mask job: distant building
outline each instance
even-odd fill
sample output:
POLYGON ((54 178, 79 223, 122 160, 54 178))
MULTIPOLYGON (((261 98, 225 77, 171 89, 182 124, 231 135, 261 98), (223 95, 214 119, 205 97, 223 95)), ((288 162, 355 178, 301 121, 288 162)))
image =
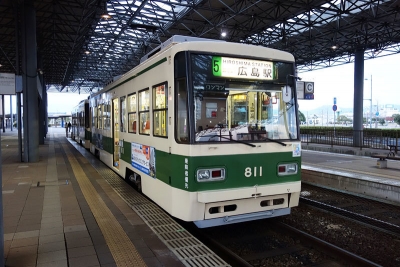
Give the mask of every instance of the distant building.
POLYGON ((380 108, 379 111, 379 116, 380 118, 384 118, 388 121, 386 118, 392 118, 394 114, 400 114, 400 112, 398 108, 391 104, 386 104, 380 108))
MULTIPOLYGON (((384 119, 387 122, 393 122, 393 116, 396 114, 400 114, 400 111, 398 107, 392 104, 386 104, 384 105, 374 105, 372 109, 372 121, 384 119)), ((368 111, 367 116, 370 116, 369 112, 368 111)))

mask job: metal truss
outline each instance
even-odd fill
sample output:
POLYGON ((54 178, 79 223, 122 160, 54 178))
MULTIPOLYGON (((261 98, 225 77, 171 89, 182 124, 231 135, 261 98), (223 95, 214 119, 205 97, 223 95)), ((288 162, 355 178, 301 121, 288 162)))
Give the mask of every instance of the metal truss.
MULTIPOLYGON (((365 50, 365 60, 400 53, 400 1, 364 0, 334 0, 330 1, 312 0, 291 1, 265 0, 149 0, 143 1, 123 0, 32 0, 36 10, 38 54, 48 91, 95 92, 117 77, 127 72, 139 64, 140 58, 173 35, 192 36, 258 45, 288 51, 295 56, 299 73, 353 62, 355 50, 365 50), (222 32, 227 34, 222 38, 222 32), (102 17, 107 14, 108 18, 102 17)), ((22 1, 2 0, 0 4, 0 72, 20 73, 21 60, 20 41, 20 25, 22 14, 22 1)))

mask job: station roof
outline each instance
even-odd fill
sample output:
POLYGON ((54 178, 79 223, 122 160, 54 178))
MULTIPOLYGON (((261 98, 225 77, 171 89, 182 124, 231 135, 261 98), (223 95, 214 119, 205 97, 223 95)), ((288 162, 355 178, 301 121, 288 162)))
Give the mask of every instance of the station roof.
POLYGON ((21 59, 21 30, 22 11, 24 2, 33 2, 36 11, 37 43, 44 77, 48 91, 89 92, 98 90, 115 77, 123 74, 139 64, 141 57, 164 41, 174 35, 183 35, 254 44, 288 51, 295 56, 299 73, 307 71, 354 62, 354 52, 360 49, 365 50, 365 59, 369 59, 394 54, 400 52, 400 1, 378 0, 330 0, 292 0, 288 1, 270 0, 147 0, 142 1, 126 0, 24 0, 1 0, 0 5, 0 73, 20 73, 21 59))

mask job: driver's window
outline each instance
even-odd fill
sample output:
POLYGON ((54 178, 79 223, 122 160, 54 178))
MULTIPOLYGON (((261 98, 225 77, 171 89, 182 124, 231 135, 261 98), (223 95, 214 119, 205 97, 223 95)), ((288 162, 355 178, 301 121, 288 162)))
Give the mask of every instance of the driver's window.
POLYGON ((196 124, 197 128, 196 131, 200 131, 215 128, 227 128, 227 121, 226 98, 217 98, 207 97, 202 100, 198 99, 196 101, 196 124))

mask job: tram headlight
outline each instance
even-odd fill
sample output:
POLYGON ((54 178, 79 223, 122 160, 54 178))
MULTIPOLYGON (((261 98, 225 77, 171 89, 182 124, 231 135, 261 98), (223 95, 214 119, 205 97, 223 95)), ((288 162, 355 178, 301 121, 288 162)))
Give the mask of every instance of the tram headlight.
POLYGON ((200 182, 219 181, 224 180, 225 178, 225 169, 223 168, 214 168, 210 169, 201 169, 197 170, 197 181, 200 182))
POLYGON ((288 164, 286 170, 288 173, 297 173, 297 164, 288 164))
POLYGON ((197 173, 197 179, 198 181, 202 181, 210 179, 210 171, 208 170, 198 170, 197 173))
POLYGON ((291 163, 289 164, 279 164, 277 169, 278 171, 278 175, 281 176, 296 174, 297 174, 298 170, 298 166, 297 163, 291 163))

